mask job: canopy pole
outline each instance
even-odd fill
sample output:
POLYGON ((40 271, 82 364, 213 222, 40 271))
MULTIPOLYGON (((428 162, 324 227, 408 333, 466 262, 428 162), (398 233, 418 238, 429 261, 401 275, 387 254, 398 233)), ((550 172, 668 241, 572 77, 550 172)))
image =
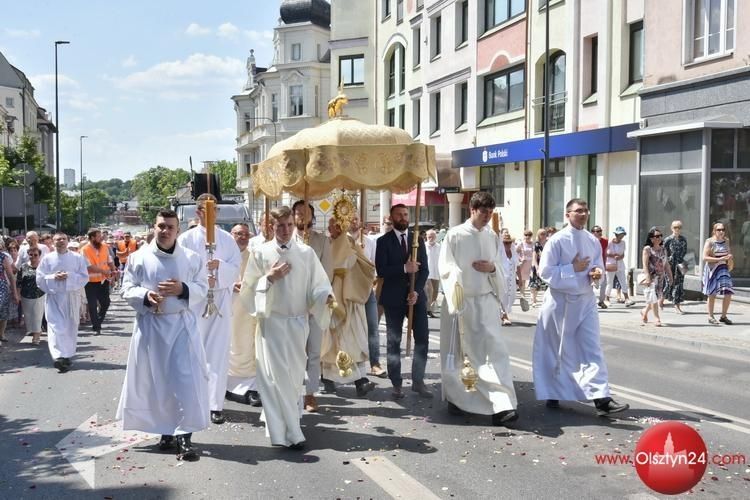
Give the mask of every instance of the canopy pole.
MULTIPOLYGON (((412 248, 410 260, 417 262, 419 242, 419 225, 421 198, 421 182, 417 184, 417 189, 415 211, 415 223, 413 233, 412 248)), ((406 355, 410 357, 413 332, 413 319, 414 305, 409 305, 408 311, 407 332, 406 355)), ((410 285, 409 294, 415 291, 415 287, 416 273, 410 273, 410 285)))
POLYGON ((359 242, 361 247, 364 248, 365 226, 366 222, 365 218, 366 214, 366 206, 367 202, 366 195, 366 191, 364 188, 360 190, 360 219, 359 242))
POLYGON ((304 225, 303 236, 303 240, 306 245, 309 245, 309 228, 310 218, 312 214, 309 213, 308 204, 309 206, 308 198, 309 200, 309 184, 307 180, 305 180, 304 189, 304 208, 303 215, 304 225))
POLYGON ((269 226, 270 218, 270 200, 268 196, 264 194, 264 203, 263 226, 261 229, 261 234, 263 234, 267 242, 275 236, 272 234, 266 235, 266 230, 269 226))

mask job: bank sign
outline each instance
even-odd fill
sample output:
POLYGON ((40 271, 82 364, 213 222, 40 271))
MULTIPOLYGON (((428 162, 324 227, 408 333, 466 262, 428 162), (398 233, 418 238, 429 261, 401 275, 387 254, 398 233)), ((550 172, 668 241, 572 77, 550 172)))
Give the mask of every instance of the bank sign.
MULTIPOLYGON (((638 124, 628 124, 620 126, 550 136, 550 158, 557 158, 614 152, 619 151, 635 150, 637 145, 636 140, 627 138, 627 133, 638 128, 638 124)), ((540 160, 544 158, 544 137, 535 137, 529 139, 454 151, 452 155, 452 164, 454 168, 477 166, 485 166, 533 160, 540 160)))

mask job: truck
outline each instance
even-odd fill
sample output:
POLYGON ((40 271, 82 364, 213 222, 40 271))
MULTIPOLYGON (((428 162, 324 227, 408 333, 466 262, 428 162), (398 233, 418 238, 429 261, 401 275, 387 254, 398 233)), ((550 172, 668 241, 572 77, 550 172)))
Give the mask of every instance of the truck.
POLYGON ((219 189, 219 184, 215 174, 194 173, 189 188, 182 189, 170 200, 173 210, 177 213, 180 223, 180 232, 187 232, 191 219, 197 219, 196 210, 196 200, 201 194, 211 192, 218 200, 217 206, 216 225, 229 232, 236 223, 244 223, 248 225, 252 233, 256 234, 255 225, 247 206, 242 200, 241 196, 228 195, 223 198, 219 189))

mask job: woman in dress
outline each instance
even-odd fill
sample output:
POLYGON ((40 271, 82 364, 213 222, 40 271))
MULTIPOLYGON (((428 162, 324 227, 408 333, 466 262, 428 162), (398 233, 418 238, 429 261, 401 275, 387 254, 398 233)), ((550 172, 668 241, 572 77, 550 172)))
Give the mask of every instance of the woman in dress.
POLYGON ((727 318, 727 314, 733 293, 733 282, 730 274, 733 267, 733 257, 731 252, 729 239, 726 235, 726 226, 721 222, 715 222, 712 229, 712 236, 705 241, 703 252, 704 267, 703 272, 703 293, 708 296, 708 323, 715 324, 721 322, 731 326, 732 321, 727 318), (722 308, 722 314, 718 321, 714 318, 714 306, 717 293, 723 295, 722 308))
POLYGON ((16 306, 19 300, 15 282, 15 276, 12 270, 11 256, 5 252, 5 243, 0 240, 0 342, 7 342, 5 331, 11 308, 16 306))
POLYGON ((534 252, 534 243, 532 240, 533 232, 528 229, 524 231, 523 240, 515 247, 519 257, 519 267, 518 265, 520 303, 522 311, 528 311, 529 305, 526 296, 526 284, 530 278, 534 252))
POLYGON ((547 231, 544 227, 537 231, 537 239, 534 244, 532 265, 529 283, 529 287, 531 291, 532 301, 532 307, 538 307, 537 294, 540 289, 543 293, 547 289, 547 285, 537 272, 539 265, 544 245, 547 239, 547 231))
POLYGON ((505 295, 500 298, 502 313, 501 319, 503 326, 511 326, 512 323, 509 317, 516 294, 516 284, 518 261, 518 255, 514 248, 514 243, 513 239, 507 230, 503 229, 501 234, 502 242, 502 246, 499 250, 500 254, 500 261, 503 267, 503 271, 505 278, 505 295))
POLYGON ((38 248, 29 248, 28 253, 29 261, 21 265, 19 270, 17 279, 27 332, 32 334, 32 345, 39 345, 42 328, 42 320, 44 313, 44 292, 37 286, 36 279, 36 269, 41 259, 41 250, 38 248))
POLYGON ((681 235, 682 221, 676 220, 671 224, 672 234, 665 239, 663 243, 667 253, 667 256, 673 278, 671 282, 665 283, 664 297, 674 303, 675 310, 679 314, 685 314, 681 308, 681 304, 684 300, 684 293, 683 288, 684 280, 684 276, 687 270, 685 260, 685 256, 687 252, 687 240, 681 235))
POLYGON ((668 264, 666 250, 662 244, 662 232, 655 227, 652 227, 647 236, 645 244, 642 251, 642 264, 644 272, 644 277, 641 284, 644 286, 644 296, 647 304, 641 312, 642 318, 644 324, 648 322, 648 318, 649 310, 653 310, 656 326, 662 326, 659 313, 659 303, 663 296, 664 284, 667 277, 672 281, 672 275, 671 270, 668 264))

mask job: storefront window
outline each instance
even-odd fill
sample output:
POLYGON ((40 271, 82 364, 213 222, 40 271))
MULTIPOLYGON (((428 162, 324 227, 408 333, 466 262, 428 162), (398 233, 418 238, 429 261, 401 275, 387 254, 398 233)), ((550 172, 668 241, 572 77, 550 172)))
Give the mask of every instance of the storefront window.
POLYGON ((557 228, 561 228, 565 222, 564 211, 566 200, 564 200, 565 170, 565 159, 550 160, 549 165, 545 170, 545 180, 543 196, 545 197, 545 211, 543 221, 544 226, 553 226, 557 228))
POLYGON ((590 215, 588 221, 588 229, 596 225, 596 199, 597 171, 597 155, 588 155, 588 172, 587 195, 586 197, 590 211, 590 215))
MULTIPOLYGON (((683 224, 682 235, 687 239, 688 245, 686 260, 690 274, 697 275, 704 238, 700 233, 701 193, 700 195, 701 173, 690 173, 651 175, 642 175, 640 179, 640 202, 639 219, 637 241, 631 234, 628 243, 632 248, 638 249, 637 256, 644 245, 646 235, 651 227, 655 226, 661 229, 666 235, 671 234, 670 225, 673 220, 681 220, 683 224)), ((637 262, 637 267, 641 268, 641 263, 637 262)))
POLYGON ((702 168, 701 154, 702 148, 702 131, 674 134, 643 138, 641 142, 641 172, 649 172, 671 170, 689 170, 694 169, 698 170, 702 168))
POLYGON ((505 165, 483 167, 480 171, 480 190, 488 192, 495 198, 496 207, 504 207, 505 173, 505 165))
MULTIPOLYGON (((709 225, 719 221, 723 222, 727 227, 735 266, 732 273, 733 277, 746 279, 750 278, 750 170, 738 170, 733 172, 712 172, 711 177, 709 216, 709 225)), ((703 239, 707 238, 710 234, 705 234, 703 239)))
POLYGON ((711 169, 721 169, 734 168, 734 145, 735 129, 716 129, 711 131, 711 169))

